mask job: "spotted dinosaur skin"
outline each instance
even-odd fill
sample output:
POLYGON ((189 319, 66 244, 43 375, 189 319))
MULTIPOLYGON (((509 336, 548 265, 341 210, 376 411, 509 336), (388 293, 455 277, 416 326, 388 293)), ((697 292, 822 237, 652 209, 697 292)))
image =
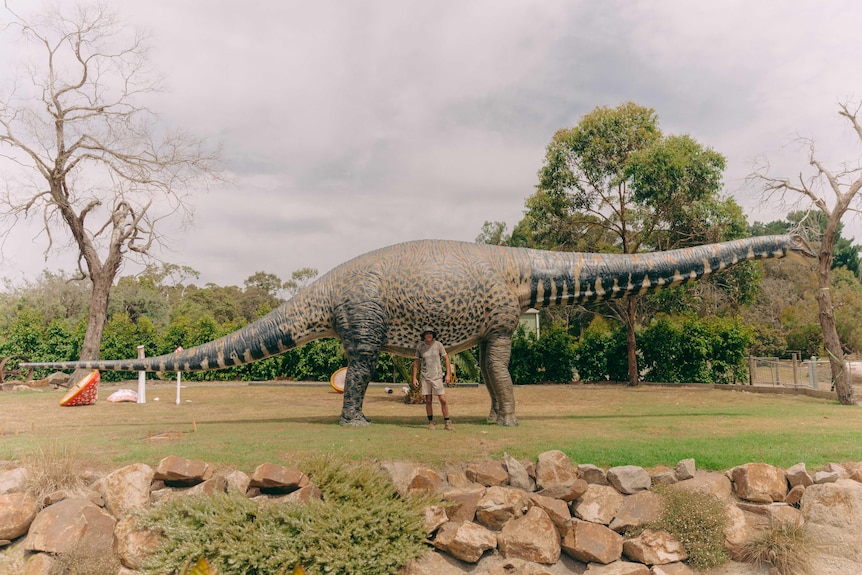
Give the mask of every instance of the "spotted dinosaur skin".
POLYGON ((130 371, 195 371, 223 368, 257 361, 326 336, 341 339, 348 358, 341 425, 364 425, 369 423, 362 411, 364 397, 380 351, 413 358, 423 326, 433 326, 449 354, 479 346, 482 377, 491 397, 490 421, 503 425, 516 425, 514 392, 508 369, 512 337, 523 311, 535 307, 592 303, 684 284, 745 260, 815 255, 800 236, 763 236, 671 251, 629 255, 555 252, 439 240, 413 241, 376 250, 339 265, 264 317, 231 334, 182 352, 138 360, 33 363, 24 365, 60 369, 79 368, 130 371))

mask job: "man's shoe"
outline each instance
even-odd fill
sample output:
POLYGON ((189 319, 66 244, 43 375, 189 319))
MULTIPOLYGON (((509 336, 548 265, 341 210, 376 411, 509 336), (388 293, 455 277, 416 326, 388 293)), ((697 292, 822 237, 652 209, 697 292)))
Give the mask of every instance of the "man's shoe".
POLYGON ((452 421, 446 421, 444 427, 445 430, 448 431, 454 431, 454 428, 451 422, 452 421))
POLYGON ((428 429, 433 431, 434 430, 436 429, 435 423, 434 422, 430 422, 428 428, 428 429))

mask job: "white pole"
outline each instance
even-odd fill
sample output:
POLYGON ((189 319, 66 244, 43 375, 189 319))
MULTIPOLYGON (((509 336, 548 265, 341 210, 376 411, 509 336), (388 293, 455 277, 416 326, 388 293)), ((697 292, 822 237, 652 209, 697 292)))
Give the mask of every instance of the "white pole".
MULTIPOLYGON (((137 403, 142 404, 146 403, 146 394, 145 389, 146 375, 146 371, 138 371, 138 396, 137 403)), ((138 358, 142 360, 145 356, 145 349, 143 345, 137 346, 138 358)))
MULTIPOLYGON (((181 372, 177 370, 176 383, 176 405, 180 405, 181 401, 181 372)), ((180 345, 175 351, 176 354, 184 350, 180 345)))

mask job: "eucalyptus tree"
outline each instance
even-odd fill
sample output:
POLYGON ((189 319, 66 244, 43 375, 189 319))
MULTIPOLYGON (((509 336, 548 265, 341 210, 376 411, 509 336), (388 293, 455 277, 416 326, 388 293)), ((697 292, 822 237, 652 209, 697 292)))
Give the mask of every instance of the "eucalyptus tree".
MULTIPOLYGON (((524 237, 536 247, 586 251, 612 251, 631 254, 646 250, 667 249, 727 237, 746 227, 738 222, 739 210, 734 210, 733 201, 719 197, 724 160, 720 154, 699 144, 689 136, 664 136, 659 128, 658 116, 653 109, 629 101, 615 108, 599 107, 584 116, 576 126, 559 130, 548 145, 536 192, 528 199, 526 216, 513 233, 513 240, 524 237)), ((635 329, 638 323, 637 296, 632 296, 611 307, 627 327, 628 381, 634 386, 639 380, 635 329)))
POLYGON ((160 229, 164 219, 171 216, 190 217, 189 189, 216 177, 217 151, 208 151, 200 140, 162 125, 147 104, 146 96, 159 89, 159 80, 148 68, 146 38, 125 26, 105 4, 54 3, 34 15, 22 16, 5 2, 3 34, 17 36, 20 58, 28 58, 13 81, 0 88, 0 150, 6 187, 0 199, 0 216, 10 229, 23 218, 41 222, 46 253, 61 244, 70 244, 76 252, 78 272, 92 287, 86 333, 80 359, 98 359, 112 285, 125 260, 135 255, 148 260, 163 239, 160 229))

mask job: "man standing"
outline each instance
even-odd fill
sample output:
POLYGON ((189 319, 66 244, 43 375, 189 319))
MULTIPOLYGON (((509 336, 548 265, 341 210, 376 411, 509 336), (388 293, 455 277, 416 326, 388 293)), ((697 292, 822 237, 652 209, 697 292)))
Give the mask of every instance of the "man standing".
POLYGON ((450 420, 444 385, 444 379, 441 367, 441 359, 445 360, 446 368, 445 383, 448 384, 451 380, 451 366, 450 359, 443 346, 440 342, 435 340, 437 334, 433 328, 427 327, 422 332, 422 341, 417 345, 416 354, 413 364, 413 388, 420 386, 417 377, 421 361, 421 392, 424 397, 430 430, 436 429, 433 419, 433 396, 438 396, 445 424, 444 429, 448 431, 454 430, 450 420))

